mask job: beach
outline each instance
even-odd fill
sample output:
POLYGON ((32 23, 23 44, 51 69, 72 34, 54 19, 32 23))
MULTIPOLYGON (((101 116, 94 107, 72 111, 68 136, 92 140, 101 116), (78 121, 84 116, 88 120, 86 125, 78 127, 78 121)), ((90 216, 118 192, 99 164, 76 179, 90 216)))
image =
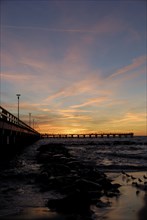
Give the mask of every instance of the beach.
MULTIPOLYGON (((46 182, 46 170, 48 173, 48 167, 51 167, 51 158, 46 164, 45 162, 50 154, 41 154, 38 160, 40 163, 36 162, 36 152, 38 152, 38 148, 43 144, 49 143, 51 141, 43 140, 33 145, 29 148, 25 150, 23 154, 18 156, 12 163, 10 169, 2 170, 0 181, 1 186, 0 199, 0 219, 4 219, 41 220, 95 220, 103 219, 112 220, 146 220, 147 200, 147 187, 146 182, 147 172, 145 164, 141 164, 139 170, 135 169, 131 170, 129 169, 133 167, 129 165, 127 169, 122 171, 115 166, 115 170, 109 169, 108 171, 108 166, 110 163, 105 153, 106 170, 101 173, 98 179, 101 177, 105 180, 108 178, 112 184, 120 184, 119 190, 114 193, 108 190, 107 193, 101 194, 97 199, 95 204, 90 204, 91 215, 75 213, 66 213, 65 209, 64 212, 51 209, 47 202, 53 199, 60 199, 60 185, 56 182, 56 187, 52 188, 52 183, 48 189, 48 182, 46 182), (43 176, 40 172, 40 169, 45 164, 43 172, 43 176), (144 169, 142 170, 142 165, 144 165, 144 169), (37 183, 36 180, 36 175, 37 177, 37 183)), ((70 150, 77 159, 77 151, 81 162, 84 159, 84 164, 88 165, 90 161, 86 159, 91 157, 89 153, 90 149, 94 150, 93 143, 85 145, 89 147, 87 149, 84 144, 84 150, 81 142, 79 147, 76 141, 76 146, 74 152, 73 151, 73 142, 69 147, 70 150), (85 155, 83 157, 83 150, 85 155), (87 152, 87 158, 86 158, 86 151, 87 152)), ((58 161, 64 159, 65 161, 65 157, 61 156, 61 152, 56 152, 53 157, 53 161, 57 160, 58 161)), ((59 175, 58 172, 63 170, 60 169, 56 171, 52 170, 51 176, 54 172, 54 176, 59 175)), ((66 179, 63 174, 64 180, 61 185, 66 183, 66 179)), ((49 183, 53 181, 53 178, 49 178, 49 183)), ((134 145, 130 145, 132 150, 134 150, 134 145)), ((95 164, 92 156, 92 163, 95 167, 95 164)), ((91 178, 92 173, 85 178, 91 178)), ((141 144, 141 149, 146 146, 141 144)), ((81 167, 81 163, 75 162, 81 167)), ((72 164, 72 173, 74 169, 72 164)), ((73 206, 76 204, 74 200, 73 206)), ((127 148, 125 144, 124 149, 127 148)), ((56 144, 59 141, 55 141, 56 144)), ((127 164, 130 164, 129 160, 127 164)), ((65 141, 63 146, 66 144, 65 141)), ((93 181, 96 182, 95 178, 93 181)), ((107 153, 109 156, 108 150, 107 153)))
MULTIPOLYGON (((118 173, 108 173, 108 176, 115 180, 113 181, 122 184, 122 186, 120 189, 120 195, 117 197, 113 198, 109 198, 109 199, 105 197, 103 199, 104 202, 109 202, 110 204, 109 206, 98 208, 96 208, 92 207, 95 212, 93 219, 102 220, 102 219, 113 220, 146 220, 147 216, 147 191, 144 190, 143 185, 144 184, 140 184, 140 188, 135 188, 137 187, 132 186, 132 183, 126 183, 127 179, 123 181, 123 177, 122 174, 118 173)), ((0 217, 0 219, 9 219, 32 220, 58 220, 83 219, 82 217, 74 215, 65 215, 50 211, 47 207, 27 207, 29 208, 22 209, 15 213, 8 214, 4 216, 0 217)), ((142 176, 146 174, 146 172, 133 172, 129 173, 129 174, 139 178, 144 177, 142 176)))
POLYGON ((137 178, 137 180, 132 181, 127 177, 126 179, 123 175, 111 174, 110 175, 114 176, 116 175, 115 181, 120 183, 122 186, 120 189, 121 194, 119 198, 117 199, 112 199, 112 205, 109 211, 108 212, 108 216, 106 213, 106 219, 113 220, 145 220, 146 218, 147 202, 146 198, 147 194, 147 189, 144 185, 144 182, 140 183, 139 184, 137 187, 133 185, 132 186, 132 182, 139 182, 138 179, 138 178, 143 179, 143 174, 144 176, 146 172, 130 172, 126 174, 128 174, 132 176, 137 178))

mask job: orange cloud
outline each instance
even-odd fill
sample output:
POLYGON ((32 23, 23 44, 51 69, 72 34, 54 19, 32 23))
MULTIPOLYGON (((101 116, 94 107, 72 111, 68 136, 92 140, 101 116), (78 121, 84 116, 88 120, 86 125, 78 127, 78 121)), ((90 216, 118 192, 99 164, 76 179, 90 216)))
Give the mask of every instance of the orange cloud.
POLYGON ((75 96, 88 92, 93 90, 91 89, 93 89, 95 85, 94 84, 94 79, 90 78, 88 79, 79 81, 75 83, 74 83, 70 86, 68 86, 65 88, 60 89, 60 90, 52 95, 51 95, 45 100, 43 101, 47 102, 57 98, 62 97, 60 98, 71 96, 75 96))
POLYGON ((146 114, 144 113, 137 113, 127 112, 123 117, 123 118, 116 120, 115 123, 131 122, 135 123, 138 122, 145 122, 146 116, 146 114))
POLYGON ((102 97, 94 98, 90 99, 87 101, 81 104, 71 106, 71 108, 78 108, 87 106, 91 105, 90 106, 97 104, 96 105, 107 100, 109 98, 105 96, 102 97))

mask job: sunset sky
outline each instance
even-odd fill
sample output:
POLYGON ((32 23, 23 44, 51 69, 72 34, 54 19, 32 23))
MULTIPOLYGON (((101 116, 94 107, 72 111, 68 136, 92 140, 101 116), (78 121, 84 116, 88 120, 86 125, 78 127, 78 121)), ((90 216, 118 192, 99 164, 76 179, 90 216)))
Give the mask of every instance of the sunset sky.
POLYGON ((30 112, 35 129, 43 133, 90 133, 95 132, 99 133, 116 132, 133 132, 137 135, 147 135, 147 103, 146 94, 147 90, 146 65, 147 58, 146 47, 146 24, 147 14, 145 0, 99 0, 95 1, 89 0, 81 1, 75 0, 62 1, 42 0, 1 0, 1 93, 0 98, 1 106, 16 116, 17 116, 17 93, 21 94, 20 99, 20 119, 28 124, 30 112))

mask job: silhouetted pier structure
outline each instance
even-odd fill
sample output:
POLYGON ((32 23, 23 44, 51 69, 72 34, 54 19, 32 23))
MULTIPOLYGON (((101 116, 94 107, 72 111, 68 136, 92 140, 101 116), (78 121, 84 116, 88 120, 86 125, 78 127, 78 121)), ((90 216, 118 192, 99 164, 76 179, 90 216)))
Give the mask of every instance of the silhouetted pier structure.
POLYGON ((12 114, 2 107, 0 105, 0 145, 14 145, 27 143, 32 142, 40 138, 40 132, 39 134, 36 130, 29 126, 27 124, 20 120, 12 114))
POLYGON ((123 137, 128 138, 132 137, 131 138, 135 135, 132 133, 93 133, 95 134, 91 133, 93 134, 89 133, 91 134, 42 134, 40 135, 44 138, 121 138, 123 137))

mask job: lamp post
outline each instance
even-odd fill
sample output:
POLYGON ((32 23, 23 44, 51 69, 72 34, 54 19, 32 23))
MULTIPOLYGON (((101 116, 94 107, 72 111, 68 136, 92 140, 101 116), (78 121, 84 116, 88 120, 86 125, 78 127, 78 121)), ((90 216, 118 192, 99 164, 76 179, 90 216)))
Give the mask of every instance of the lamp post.
POLYGON ((33 129, 35 129, 34 126, 35 119, 33 119, 33 129))
POLYGON ((31 128, 31 113, 29 113, 29 125, 31 128))
POLYGON ((19 121, 19 96, 20 98, 21 94, 16 94, 16 95, 18 98, 18 123, 19 121))

